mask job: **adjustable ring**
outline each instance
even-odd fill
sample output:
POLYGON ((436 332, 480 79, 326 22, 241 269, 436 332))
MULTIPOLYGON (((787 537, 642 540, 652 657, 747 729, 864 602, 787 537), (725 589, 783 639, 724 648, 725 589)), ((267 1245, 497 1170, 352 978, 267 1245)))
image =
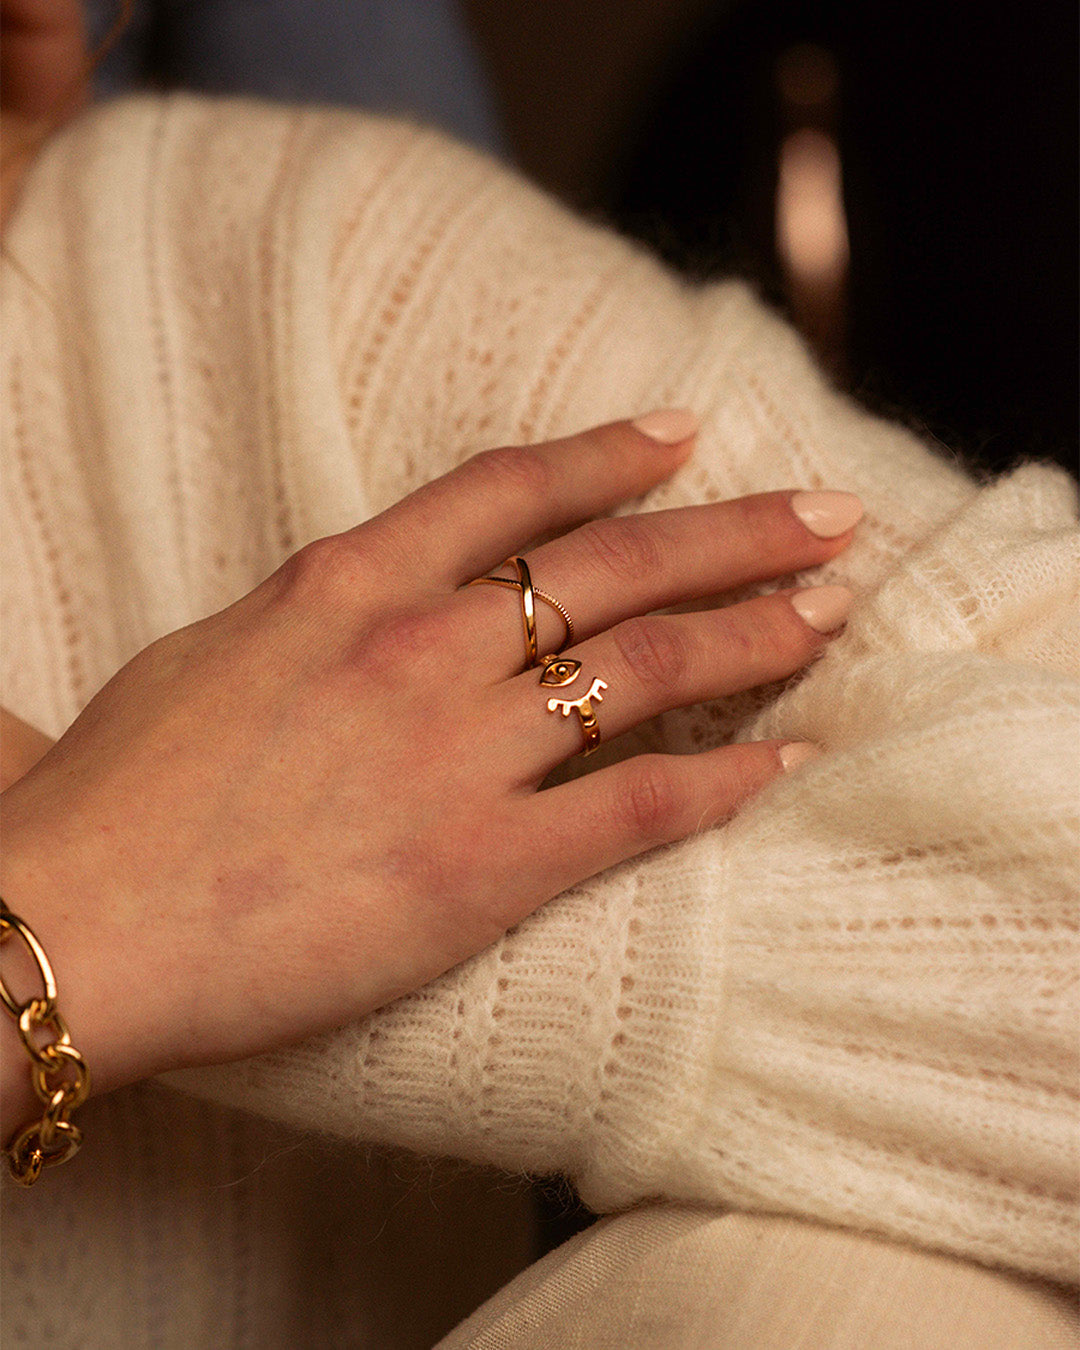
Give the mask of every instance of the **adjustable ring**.
MULTIPOLYGON (((603 702, 603 692, 609 685, 601 678, 594 678, 587 693, 575 699, 552 697, 547 700, 547 711, 568 716, 573 710, 578 716, 583 736, 582 754, 587 755, 598 749, 601 738, 599 727, 592 705, 593 700, 598 703, 603 702)), ((540 680, 541 685, 550 688, 567 686, 576 680, 581 670, 581 662, 554 654, 543 657, 542 664, 544 668, 540 680)))
POLYGON ((530 570, 525 559, 517 554, 507 560, 507 565, 513 565, 518 574, 516 579, 487 574, 472 581, 468 585, 493 584, 509 587, 518 591, 521 605, 523 630, 526 652, 526 669, 535 667, 540 663, 535 618, 535 599, 541 599, 560 615, 566 627, 566 634, 563 641, 556 650, 556 655, 572 642, 574 633, 573 621, 565 608, 553 597, 533 585, 530 570))

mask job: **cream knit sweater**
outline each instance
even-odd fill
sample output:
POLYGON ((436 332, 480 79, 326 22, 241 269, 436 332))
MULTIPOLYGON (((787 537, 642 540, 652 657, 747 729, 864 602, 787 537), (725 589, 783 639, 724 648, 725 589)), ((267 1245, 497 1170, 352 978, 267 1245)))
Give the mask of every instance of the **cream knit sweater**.
POLYGON ((848 489, 863 495, 868 514, 850 551, 804 580, 848 582, 861 596, 845 633, 800 681, 671 715, 604 749, 610 757, 647 745, 685 752, 736 737, 812 738, 829 753, 765 793, 729 825, 634 861, 561 895, 488 950, 416 994, 319 1040, 231 1068, 176 1076, 188 1090, 292 1123, 531 1172, 564 1172, 600 1211, 659 1196, 807 1215, 1057 1279, 1075 1278, 1077 1177, 1078 583, 1074 490, 1063 473, 1033 465, 982 488, 906 430, 873 418, 827 388, 794 335, 738 283, 690 290, 632 246, 573 218, 496 165, 423 130, 355 115, 181 99, 128 101, 88 116, 48 148, 12 226, 4 269, 4 703, 57 735, 105 679, 149 640, 235 600, 306 540, 360 521, 483 446, 540 439, 664 404, 690 404, 705 417, 699 452, 646 506, 673 506, 783 487, 848 489))

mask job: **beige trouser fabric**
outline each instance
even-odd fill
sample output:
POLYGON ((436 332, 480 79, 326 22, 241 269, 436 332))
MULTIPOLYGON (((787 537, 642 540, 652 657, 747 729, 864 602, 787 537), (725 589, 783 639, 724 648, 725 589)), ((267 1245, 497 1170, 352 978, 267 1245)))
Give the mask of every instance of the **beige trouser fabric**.
POLYGON ((781 1216, 726 1214, 702 1207, 656 1205, 606 1219, 567 1242, 517 1277, 438 1344, 438 1350, 1074 1350, 1080 1343, 1076 1298, 1054 1286, 994 1271, 945 1256, 781 1216))

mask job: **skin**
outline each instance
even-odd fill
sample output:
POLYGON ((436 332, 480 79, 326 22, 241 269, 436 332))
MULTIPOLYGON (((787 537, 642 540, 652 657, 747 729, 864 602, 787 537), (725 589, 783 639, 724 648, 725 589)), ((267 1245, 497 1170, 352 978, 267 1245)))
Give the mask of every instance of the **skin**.
MULTIPOLYGON (((308 545, 250 594, 220 613, 156 642, 115 675, 58 742, 0 710, 4 835, 2 894, 39 936, 59 977, 62 1010, 99 1093, 180 1065, 220 1062, 283 1045, 365 1013, 423 984, 477 951, 564 888, 639 852, 725 820, 782 770, 778 743, 736 746, 689 757, 643 756, 538 794, 542 779, 581 748, 577 720, 547 713, 548 692, 574 696, 598 673, 609 685, 597 713, 607 739, 660 711, 792 675, 828 641, 802 621, 784 593, 705 613, 643 618, 650 611, 817 565, 846 548, 852 535, 820 540, 797 519, 787 492, 621 520, 593 520, 667 478, 689 455, 693 442, 663 445, 623 422, 552 444, 488 451, 354 530, 308 545), (583 678, 572 690, 542 691, 535 670, 524 674, 518 600, 503 588, 465 586, 533 538, 555 536, 528 554, 537 584, 557 595, 574 616, 583 678)), ((75 0, 2 0, 4 209, 10 209, 35 145, 83 100, 88 62, 80 9, 75 0)), ((0 1017, 0 1138, 39 1113, 13 1026, 0 1017)), ((542 603, 537 610, 541 652, 563 642, 562 621, 542 603)), ((18 994, 30 990, 25 964, 7 976, 18 994)))
MULTIPOLYGON (((551 769, 580 750, 578 719, 549 714, 536 670, 525 672, 516 595, 495 587, 467 587, 527 539, 564 530, 649 489, 686 459, 692 442, 665 447, 623 422, 554 443, 483 453, 354 530, 312 543, 232 607, 152 644, 108 682, 63 737, 4 794, 3 896, 35 929, 62 978, 63 1011, 102 1091, 181 1065, 224 1061, 279 1046, 356 1017, 421 985, 482 948, 557 892, 628 857, 724 820, 782 770, 778 743, 738 745, 691 756, 644 755, 537 793, 551 769)), ((661 711, 786 677, 813 659, 827 639, 808 626, 782 592, 710 612, 644 617, 651 610, 826 562, 852 538, 818 539, 796 517, 784 492, 730 502, 588 523, 530 552, 534 573, 569 607, 578 629, 572 655, 610 685, 597 712, 607 738, 661 711)), ((541 605, 541 651, 563 640, 561 619, 541 605)), ((6 1054, 15 1105, 26 1067, 6 1054)))

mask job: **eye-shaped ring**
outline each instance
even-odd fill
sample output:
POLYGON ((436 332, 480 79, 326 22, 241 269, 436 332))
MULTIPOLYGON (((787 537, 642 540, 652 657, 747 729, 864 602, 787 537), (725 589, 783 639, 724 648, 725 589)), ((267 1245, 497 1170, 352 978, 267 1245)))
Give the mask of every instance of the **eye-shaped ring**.
POLYGON ((576 679, 581 669, 581 663, 575 659, 560 657, 556 655, 543 658, 544 671, 539 682, 546 687, 562 687, 571 683, 576 679))
MULTIPOLYGON (((567 717, 573 712, 578 716, 583 736, 582 752, 587 755, 599 746, 601 737, 596 716, 592 705, 594 700, 598 703, 603 702, 603 693, 608 687, 607 682, 595 676, 586 692, 576 698, 561 699, 553 696, 547 700, 547 711, 567 717)), ((544 669, 539 684, 549 687, 564 687, 574 682, 581 670, 581 662, 571 658, 563 658, 553 654, 543 658, 544 669)))

